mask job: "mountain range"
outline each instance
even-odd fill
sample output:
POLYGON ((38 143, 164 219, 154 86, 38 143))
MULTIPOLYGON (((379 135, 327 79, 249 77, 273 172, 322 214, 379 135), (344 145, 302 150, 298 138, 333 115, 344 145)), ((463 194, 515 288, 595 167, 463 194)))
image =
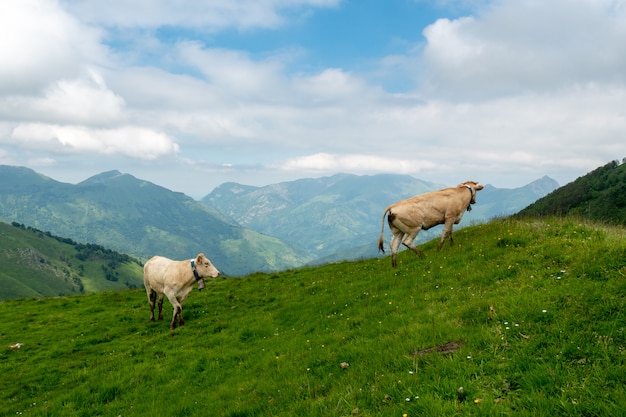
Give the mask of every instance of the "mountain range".
MULTIPOLYGON (((259 187, 230 183, 222 184, 199 201, 185 195, 117 171, 105 172, 74 185, 57 181, 24 167, 0 166, 0 220, 19 223, 84 243, 95 243, 135 257, 143 261, 156 254, 176 259, 188 259, 203 251, 225 275, 240 276, 256 271, 273 271, 299 267, 307 264, 375 256, 377 236, 380 232, 382 212, 387 205, 403 198, 445 187, 402 175, 361 176, 342 174, 315 179, 305 179, 259 187)), ((479 193, 473 210, 465 215, 462 225, 485 221, 496 216, 513 214, 559 186, 552 178, 544 177, 523 187, 512 189, 499 189, 488 185, 479 193)), ((419 236, 424 240, 442 232, 438 227, 419 236)))
MULTIPOLYGON (((235 183, 224 183, 201 200, 234 219, 238 224, 264 234, 275 236, 293 247, 314 255, 316 264, 320 263, 376 256, 377 250, 376 241, 382 226, 382 213, 386 206, 396 201, 430 191, 445 188, 444 185, 422 181, 407 175, 389 175, 360 176, 345 174, 315 179, 305 179, 259 187, 247 186, 235 183)), ((555 180, 546 176, 523 187, 512 189, 499 189, 488 184, 478 195, 473 210, 465 214, 461 225, 484 222, 492 218, 511 215, 560 186, 555 180)), ((442 233, 440 227, 420 232, 417 240, 424 241, 442 233)), ((388 229, 385 222, 386 234, 388 229)))
POLYGON ((173 192, 157 185, 117 171, 106 172, 92 177, 76 185, 59 182, 23 167, 0 166, 0 218, 6 222, 17 222, 83 243, 97 243, 120 252, 132 255, 144 261, 157 253, 175 259, 188 259, 203 251, 224 274, 241 275, 257 270, 277 270, 289 268, 306 262, 312 259, 296 252, 279 240, 242 227, 213 208, 181 193, 173 192))

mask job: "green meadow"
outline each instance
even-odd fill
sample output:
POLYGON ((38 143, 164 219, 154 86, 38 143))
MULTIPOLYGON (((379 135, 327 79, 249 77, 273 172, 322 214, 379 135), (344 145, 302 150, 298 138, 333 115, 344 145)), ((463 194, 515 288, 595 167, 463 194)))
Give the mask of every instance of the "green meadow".
POLYGON ((398 255, 398 268, 392 269, 389 257, 210 281, 203 292, 193 291, 183 306, 186 325, 173 331, 168 330, 172 309, 165 301, 166 321, 149 323, 149 308, 143 289, 54 298, 24 299, 0 302, 0 416, 419 416, 616 416, 626 411, 626 230, 577 219, 556 217, 547 219, 501 219, 454 232, 456 245, 436 252, 437 239, 422 245, 423 259, 405 250, 398 255))

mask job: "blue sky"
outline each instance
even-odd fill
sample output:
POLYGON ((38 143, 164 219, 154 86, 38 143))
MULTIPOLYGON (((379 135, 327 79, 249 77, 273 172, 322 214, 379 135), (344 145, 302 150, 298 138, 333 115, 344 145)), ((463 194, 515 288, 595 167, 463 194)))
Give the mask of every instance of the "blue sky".
MULTIPOLYGON (((174 45, 181 41, 194 40, 209 48, 213 47, 247 52, 255 60, 284 51, 298 55, 288 65, 286 72, 292 74, 318 72, 330 67, 365 74, 376 66, 380 57, 406 53, 424 41, 422 34, 423 28, 440 18, 451 18, 471 10, 469 6, 458 5, 451 8, 437 5, 434 1, 394 0, 385 1, 375 0, 347 1, 331 2, 329 6, 316 9, 308 7, 292 7, 284 10, 286 20, 280 28, 270 29, 263 27, 230 27, 216 32, 201 26, 168 26, 143 28, 143 36, 153 36, 164 44, 174 45)), ((136 28, 110 28, 107 45, 122 50, 135 50, 132 37, 136 28)), ((188 68, 181 68, 157 55, 148 54, 142 57, 142 62, 166 67, 172 71, 199 75, 188 68)), ((395 83, 401 85, 408 80, 383 80, 393 91, 395 83)))
POLYGON ((363 1, 345 1, 335 6, 308 13, 288 23, 280 31, 264 30, 231 30, 218 34, 213 41, 208 37, 207 44, 214 44, 222 47, 255 51, 259 53, 286 48, 301 48, 307 52, 302 64, 302 71, 322 70, 329 67, 337 67, 352 71, 369 66, 379 57, 399 53, 403 53, 417 42, 423 41, 422 31, 425 26, 444 15, 443 10, 424 2, 420 4, 405 0, 385 1, 361 0, 363 1))
POLYGON ((469 179, 503 188, 519 187, 547 175, 564 184, 609 161, 626 157, 626 4, 623 0, 457 0, 246 0, 216 1, 126 0, 10 0, 2 5, 0 28, 0 164, 26 166, 60 181, 75 183, 113 168, 199 199, 224 181, 258 185, 345 172, 363 175, 398 173, 450 186, 469 179))

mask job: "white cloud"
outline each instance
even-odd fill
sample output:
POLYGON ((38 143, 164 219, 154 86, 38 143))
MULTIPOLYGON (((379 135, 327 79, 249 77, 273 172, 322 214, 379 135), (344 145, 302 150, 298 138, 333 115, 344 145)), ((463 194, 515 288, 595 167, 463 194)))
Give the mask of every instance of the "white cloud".
POLYGON ((626 78, 626 8, 621 0, 557 0, 546 2, 522 1, 513 2, 497 1, 477 16, 453 20, 440 19, 424 30, 427 43, 423 51, 422 83, 431 94, 472 99, 530 91, 547 91, 592 82, 624 82, 626 78))
POLYGON ((316 74, 308 75, 302 75, 294 77, 293 82, 294 91, 299 93, 304 102, 308 102, 312 104, 343 104, 347 101, 352 102, 359 102, 363 103, 363 99, 370 99, 373 94, 379 88, 367 84, 354 75, 339 68, 328 68, 316 74))
POLYGON ((281 169, 290 170, 300 170, 327 173, 341 172, 360 173, 373 173, 390 172, 408 174, 415 174, 425 169, 434 167, 435 163, 425 160, 411 160, 381 157, 375 155, 353 154, 348 154, 340 155, 324 153, 318 153, 313 155, 287 160, 281 169))
POLYGON ((81 126, 63 126, 35 123, 19 124, 14 130, 9 140, 14 145, 30 150, 46 151, 55 154, 87 154, 120 155, 134 158, 151 160, 167 155, 177 154, 179 147, 172 139, 165 135, 146 128, 130 127, 125 127, 114 129, 91 129, 81 126))
POLYGON ((61 79, 51 83, 39 98, 28 95, 7 95, 0 98, 0 115, 17 120, 23 119, 56 123, 62 123, 96 125, 104 125, 112 123, 118 123, 124 119, 125 103, 123 98, 107 88, 101 75, 92 69, 85 77, 74 79, 61 79))
POLYGON ((225 93, 234 94, 240 97, 249 99, 258 98, 267 98, 267 92, 274 90, 274 94, 278 94, 278 90, 284 82, 282 75, 282 65, 278 60, 268 59, 261 61, 254 61, 247 54, 240 51, 212 48, 204 49, 198 42, 183 42, 177 46, 182 62, 197 68, 206 76, 208 83, 217 86, 225 93))
POLYGON ((55 0, 10 0, 3 2, 0 17, 0 63, 0 94, 21 91, 36 91, 45 86, 50 82, 62 77, 74 76, 82 72, 84 62, 98 63, 103 61, 107 50, 100 45, 100 32, 83 25, 72 16, 65 12, 55 0))

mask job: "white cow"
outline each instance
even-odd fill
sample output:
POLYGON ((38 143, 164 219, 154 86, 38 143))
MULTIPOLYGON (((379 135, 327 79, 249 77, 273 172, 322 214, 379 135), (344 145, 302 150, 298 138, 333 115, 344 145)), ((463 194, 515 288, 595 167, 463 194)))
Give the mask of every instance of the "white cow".
POLYGON ((388 212, 388 223, 393 236, 390 244, 392 252, 392 266, 396 267, 396 254, 401 243, 421 257, 423 253, 415 246, 414 241, 420 230, 427 230, 432 227, 444 223, 444 229, 437 250, 441 249, 445 240, 449 235, 451 245, 453 244, 452 231, 453 225, 460 222, 465 211, 471 210, 471 204, 476 203, 476 192, 483 189, 483 186, 474 181, 467 181, 455 187, 426 193, 403 200, 388 206, 383 213, 382 220, 382 228, 378 243, 380 251, 384 253, 383 238, 385 216, 388 212))
POLYGON ((201 291, 204 287, 204 278, 218 278, 221 274, 206 257, 201 253, 194 259, 182 261, 176 261, 160 256, 156 256, 147 261, 144 267, 144 283, 151 311, 150 320, 155 321, 154 312, 155 303, 158 299, 159 320, 163 320, 162 306, 165 295, 173 306, 173 314, 170 329, 175 329, 177 318, 180 326, 184 325, 182 314, 182 304, 192 289, 195 281, 201 291))

